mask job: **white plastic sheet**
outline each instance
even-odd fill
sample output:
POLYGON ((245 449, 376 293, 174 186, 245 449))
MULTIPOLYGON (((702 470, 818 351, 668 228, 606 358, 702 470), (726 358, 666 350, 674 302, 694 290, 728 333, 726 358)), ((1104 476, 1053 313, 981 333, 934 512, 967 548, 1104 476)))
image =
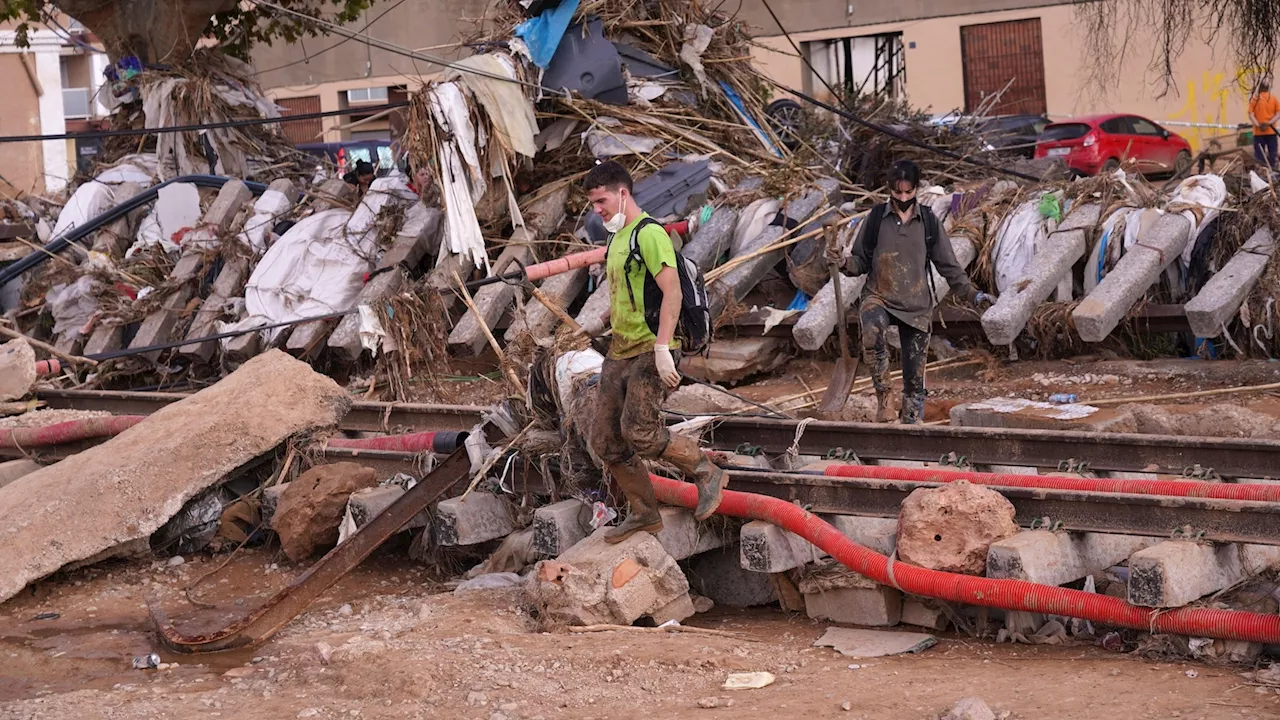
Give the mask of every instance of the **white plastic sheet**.
POLYGON ((53 286, 46 294, 46 303, 55 321, 54 335, 74 337, 80 335, 80 331, 99 308, 99 295, 103 285, 91 275, 83 275, 71 284, 61 284, 53 286))
POLYGON ((1051 219, 1045 218, 1039 211, 1040 195, 1019 205, 1002 223, 998 232, 994 253, 995 276, 997 291, 1003 293, 1024 276, 1027 268, 1032 262, 1036 251, 1045 241, 1046 236, 1058 224, 1051 219))
POLYGON ((773 198, 767 198, 751 202, 739 215, 730 247, 730 256, 734 257, 744 254, 747 243, 755 238, 773 219, 781 208, 781 202, 773 198))
POLYGON ((274 190, 266 190, 253 206, 254 214, 246 221, 243 229, 238 237, 243 244, 252 249, 256 256, 260 256, 266 252, 268 236, 277 219, 291 210, 293 203, 285 194, 274 190))
MULTIPOLYGON (((461 73, 457 76, 472 92, 485 108, 497 132, 503 136, 507 146, 516 152, 531 158, 536 154, 534 138, 538 130, 533 106, 525 96, 522 87, 516 83, 473 73, 461 73)), ((495 76, 517 79, 515 67, 509 56, 501 53, 482 53, 458 61, 457 65, 471 68, 495 76)))
POLYGON ((110 185, 94 180, 80 185, 71 196, 59 214, 51 236, 56 238, 80 226, 114 206, 114 192, 110 185))
POLYGON ((199 192, 196 186, 189 183, 177 183, 160 188, 153 210, 141 220, 135 241, 125 253, 126 259, 132 257, 140 250, 158 245, 170 254, 180 251, 175 237, 184 229, 194 228, 199 225, 202 214, 199 192))
MULTIPOLYGON (((475 212, 475 204, 487 189, 487 183, 480 166, 477 144, 484 145, 471 122, 469 105, 457 83, 448 82, 437 85, 431 89, 429 97, 432 113, 446 140, 440 145, 439 158, 442 180, 442 192, 446 215, 442 246, 453 255, 468 255, 475 266, 489 268, 489 264, 483 236, 475 212)), ((442 252, 439 257, 441 261, 446 255, 442 252)))

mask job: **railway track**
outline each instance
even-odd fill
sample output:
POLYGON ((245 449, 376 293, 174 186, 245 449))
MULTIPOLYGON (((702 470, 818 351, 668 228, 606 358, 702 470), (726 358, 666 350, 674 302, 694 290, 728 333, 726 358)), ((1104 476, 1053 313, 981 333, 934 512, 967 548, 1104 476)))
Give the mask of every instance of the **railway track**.
MULTIPOLYGON (((794 444, 799 454, 822 457, 935 462, 946 456, 975 465, 1019 465, 1043 468, 1083 469, 1108 472, 1139 472, 1178 475, 1215 475, 1229 479, 1247 478, 1266 479, 1280 476, 1280 441, 1270 440, 940 426, 913 426, 817 421, 806 422, 749 417, 723 417, 707 435, 712 449, 744 453, 776 455, 787 452, 794 444)), ((485 408, 478 406, 371 402, 357 401, 339 426, 342 430, 373 432, 405 432, 431 430, 468 430, 481 421, 485 408)), ((39 396, 49 407, 106 411, 115 414, 149 414, 186 396, 172 393, 57 390, 42 392, 39 396)))

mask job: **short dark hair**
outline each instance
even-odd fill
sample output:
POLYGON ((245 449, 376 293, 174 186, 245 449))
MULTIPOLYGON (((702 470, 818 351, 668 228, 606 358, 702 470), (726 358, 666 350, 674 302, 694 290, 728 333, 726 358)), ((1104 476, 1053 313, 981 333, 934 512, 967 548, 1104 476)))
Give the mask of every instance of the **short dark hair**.
POLYGON ((1268 92, 1270 89, 1270 81, 1264 79, 1259 82, 1259 92, 1268 92))
POLYGON ((891 190, 895 189, 898 183, 904 181, 909 183, 912 188, 917 188, 920 184, 921 172, 919 167, 913 160, 897 160, 890 168, 888 178, 888 185, 891 190))
POLYGON ((587 174, 583 182, 583 189, 588 192, 598 188, 604 188, 610 190, 616 190, 624 188, 629 192, 633 192, 633 181, 631 175, 620 163, 610 160, 601 163, 592 168, 587 174))
POLYGON ((356 173, 359 176, 373 174, 375 173, 375 169, 371 162, 364 160, 358 160, 355 167, 356 173))

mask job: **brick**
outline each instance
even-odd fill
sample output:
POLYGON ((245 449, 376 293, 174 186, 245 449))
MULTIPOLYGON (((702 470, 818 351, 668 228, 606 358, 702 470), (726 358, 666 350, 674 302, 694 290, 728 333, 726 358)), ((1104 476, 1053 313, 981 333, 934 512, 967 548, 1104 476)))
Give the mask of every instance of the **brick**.
POLYGON ((902 613, 902 594, 894 588, 882 586, 875 588, 840 588, 805 594, 806 611, 810 618, 858 625, 884 627, 896 625, 900 622, 902 613))
POLYGON ((534 512, 533 525, 533 549, 539 554, 553 557, 558 556, 589 535, 591 531, 590 521, 592 512, 589 504, 576 499, 568 499, 539 508, 534 512))
POLYGON ((1158 540, 1154 538, 1101 533, 1056 533, 1045 530, 1030 530, 992 543, 988 550, 987 577, 1018 579, 1048 585, 1063 585, 1091 575, 1097 575, 1139 551, 1154 545, 1158 540))
POLYGON ((510 504, 503 498, 488 492, 474 492, 464 498, 458 497, 442 501, 438 504, 434 529, 438 545, 445 546, 471 545, 506 536, 515 530, 510 504))
POLYGON ((1131 604, 1146 607, 1180 607, 1280 564, 1280 547, 1236 544, 1210 545, 1184 541, 1165 541, 1134 554, 1129 560, 1130 581, 1128 587, 1128 599, 1131 604))

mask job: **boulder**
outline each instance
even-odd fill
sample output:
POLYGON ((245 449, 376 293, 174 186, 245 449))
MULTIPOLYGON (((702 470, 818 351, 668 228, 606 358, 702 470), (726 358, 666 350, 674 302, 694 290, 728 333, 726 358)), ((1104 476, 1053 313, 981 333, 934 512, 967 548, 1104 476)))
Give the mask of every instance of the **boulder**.
POLYGON ((527 588, 541 618, 546 622, 573 625, 613 624, 630 625, 641 617, 649 616, 658 624, 672 619, 682 620, 694 614, 688 581, 677 563, 651 534, 641 532, 616 545, 606 544, 602 537, 607 528, 601 528, 553 561, 539 562, 527 588))
POLYGON ((983 575, 989 547, 993 542, 1012 536, 1020 531, 1014 520, 1015 509, 1007 499, 993 490, 961 480, 935 488, 919 489, 911 493, 901 506, 897 532, 897 552, 902 561, 929 569, 973 575, 983 575))
POLYGON ((37 379, 35 354, 28 342, 22 339, 14 339, 0 346, 0 402, 21 399, 29 393, 37 379))
POLYGON ((272 527, 278 534, 285 554, 295 562, 308 558, 316 549, 332 547, 338 540, 338 529, 350 496, 355 491, 375 486, 377 482, 375 470, 353 463, 339 462, 311 468, 289 484, 281 496, 271 521, 272 527))

